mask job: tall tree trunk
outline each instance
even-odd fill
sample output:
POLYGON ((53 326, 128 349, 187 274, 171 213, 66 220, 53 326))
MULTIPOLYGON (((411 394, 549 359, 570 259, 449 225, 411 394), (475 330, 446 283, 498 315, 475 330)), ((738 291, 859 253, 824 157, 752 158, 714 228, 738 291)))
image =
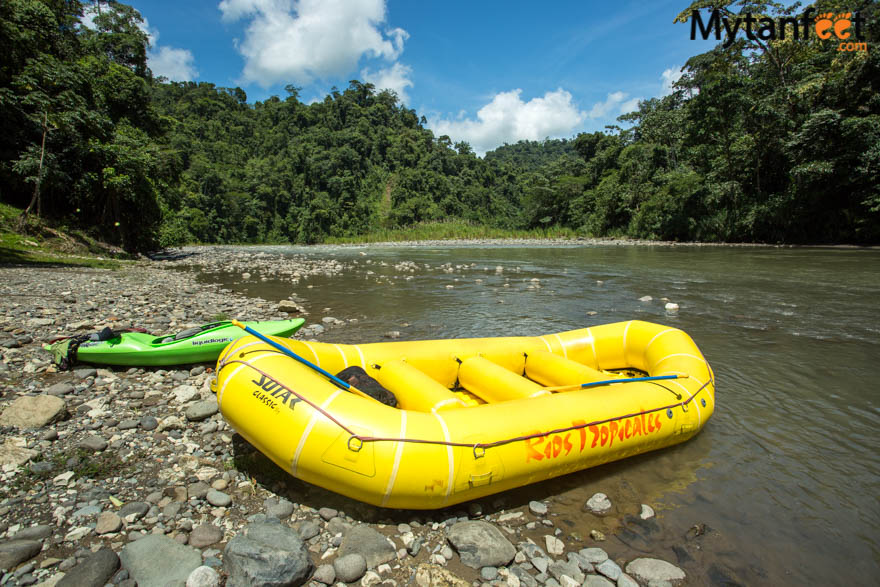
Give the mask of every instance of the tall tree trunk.
POLYGON ((49 129, 48 127, 47 112, 44 112, 44 119, 42 125, 43 131, 41 145, 41 152, 33 197, 28 206, 19 217, 18 224, 19 230, 24 230, 26 227, 28 215, 34 206, 36 207, 35 215, 39 218, 41 211, 40 186, 42 178, 42 168, 44 162, 46 139, 49 129))

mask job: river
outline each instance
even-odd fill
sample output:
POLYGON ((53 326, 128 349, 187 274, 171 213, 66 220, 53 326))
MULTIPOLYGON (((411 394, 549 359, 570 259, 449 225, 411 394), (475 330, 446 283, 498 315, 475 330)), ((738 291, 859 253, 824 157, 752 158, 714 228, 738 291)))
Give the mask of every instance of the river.
POLYGON ((312 321, 328 315, 359 322, 323 334, 321 341, 364 342, 379 340, 394 330, 404 339, 541 334, 630 319, 654 321, 681 328, 692 336, 716 371, 717 401, 715 416, 698 436, 685 444, 525 488, 503 497, 512 506, 530 499, 547 499, 573 536, 588 538, 591 529, 603 530, 610 538, 601 546, 655 553, 714 584, 875 584, 880 578, 880 440, 880 387, 875 380, 880 357, 880 251, 872 249, 666 246, 565 246, 441 245, 437 246, 269 247, 248 250, 336 259, 350 266, 340 275, 306 279, 297 284, 257 275, 246 281, 233 274, 209 274, 206 278, 269 300, 282 300, 295 291, 305 299, 312 321), (622 514, 641 503, 653 504, 659 514, 655 526, 622 522, 623 516, 598 520, 580 508, 596 490, 607 493, 622 514), (681 306, 675 314, 666 311, 664 298, 681 306))

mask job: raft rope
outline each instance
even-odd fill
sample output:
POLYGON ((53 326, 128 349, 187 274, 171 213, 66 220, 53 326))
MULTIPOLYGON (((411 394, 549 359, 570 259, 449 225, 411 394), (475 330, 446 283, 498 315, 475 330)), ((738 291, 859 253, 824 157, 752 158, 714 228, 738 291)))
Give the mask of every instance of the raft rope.
MULTIPOLYGON (((713 380, 711 373, 708 381, 686 400, 655 408, 593 421, 576 424, 543 432, 527 434, 485 443, 468 443, 440 440, 365 436, 360 435, 338 420, 325 409, 279 381, 266 372, 247 361, 239 359, 224 360, 218 368, 218 372, 228 365, 235 363, 239 363, 250 368, 273 382, 307 404, 336 425, 349 435, 348 448, 354 452, 359 452, 365 442, 398 442, 418 444, 426 444, 455 447, 472 448, 475 458, 481 458, 487 449, 556 434, 578 430, 635 417, 665 411, 671 419, 673 408, 681 407, 686 411, 687 405, 697 397, 713 380), (353 440, 360 444, 353 445, 353 440)), ((621 380, 613 380, 609 383, 621 383, 621 380)), ((289 356, 285 351, 284 355, 289 356)))

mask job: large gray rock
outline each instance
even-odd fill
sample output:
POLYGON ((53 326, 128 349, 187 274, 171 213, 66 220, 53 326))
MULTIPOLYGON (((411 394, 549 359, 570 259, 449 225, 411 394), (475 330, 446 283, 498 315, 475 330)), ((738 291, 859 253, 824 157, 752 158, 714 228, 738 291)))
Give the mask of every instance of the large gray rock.
POLYGON ((39 452, 35 450, 29 449, 19 445, 13 438, 7 438, 0 446, 0 466, 5 465, 11 465, 17 467, 22 466, 32 459, 38 456, 39 452))
POLYGON ((0 569, 10 570, 27 561, 39 554, 42 548, 42 543, 35 540, 14 540, 0 543, 0 569))
POLYGON ((227 587, 244 587, 252 585, 277 586, 297 586, 306 582, 313 569, 313 565, 306 548, 298 533, 274 519, 267 519, 266 522, 252 523, 227 543, 223 559, 224 568, 228 574, 227 587))
POLYGON ((47 395, 39 395, 37 396, 23 396, 18 398, 7 407, 0 416, 0 426, 12 426, 20 428, 39 428, 62 418, 66 413, 65 401, 58 397, 47 395))
POLYGON ((659 582, 664 581, 674 583, 684 581, 686 576, 683 570, 668 562, 662 560, 650 558, 637 558, 626 565, 625 572, 641 584, 646 584, 655 581, 659 582))
POLYGON ((120 557, 123 566, 140 587, 165 587, 168 583, 177 582, 185 583, 191 572, 202 564, 202 557, 198 550, 181 544, 163 535, 150 534, 136 541, 128 543, 122 550, 120 557))
POLYGON ((100 549, 64 575, 56 584, 56 587, 103 587, 114 575, 120 565, 120 559, 114 551, 106 547, 100 549))
POLYGON ((360 525, 353 527, 344 534, 343 539, 338 551, 338 556, 344 556, 350 554, 361 554, 367 562, 367 568, 371 569, 395 559, 397 555, 395 546, 383 535, 377 531, 365 525, 360 525))
POLYGON ((451 545, 458 551, 462 563, 476 569, 486 566, 505 566, 515 557, 516 549, 502 534, 496 527, 486 521, 466 521, 454 524, 447 532, 447 538, 451 545))
POLYGON ((53 534, 53 527, 48 525, 35 525, 37 526, 28 527, 20 530, 11 538, 14 540, 42 540, 53 534))

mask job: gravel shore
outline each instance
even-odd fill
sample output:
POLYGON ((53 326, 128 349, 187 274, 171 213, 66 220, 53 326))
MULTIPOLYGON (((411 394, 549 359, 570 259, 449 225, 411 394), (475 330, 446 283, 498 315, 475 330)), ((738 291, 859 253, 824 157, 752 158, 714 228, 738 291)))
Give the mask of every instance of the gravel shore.
MULTIPOLYGON (((204 364, 168 368, 97 368, 80 364, 74 371, 59 372, 41 346, 56 336, 137 326, 160 335, 226 317, 254 320, 280 319, 306 310, 310 301, 293 297, 284 304, 236 295, 217 286, 196 282, 196 273, 175 268, 203 266, 286 276, 293 283, 306 275, 338 273, 347 269, 342 262, 222 249, 193 248, 157 261, 142 261, 119 270, 25 267, 0 267, 0 442, 0 585, 317 585, 549 585, 672 585, 693 582, 678 565, 699 544, 685 542, 676 565, 636 550, 609 549, 601 531, 581 537, 559 522, 552 498, 512 506, 497 496, 438 512, 390 511, 355 502, 298 481, 276 467, 223 423, 210 387, 214 365, 204 364)), ((648 536, 659 523, 651 507, 645 505, 623 525, 648 536)), ((599 520, 618 511, 599 493, 582 506, 584 518, 599 520)), ((321 331, 305 329, 297 336, 316 337, 321 331)))

